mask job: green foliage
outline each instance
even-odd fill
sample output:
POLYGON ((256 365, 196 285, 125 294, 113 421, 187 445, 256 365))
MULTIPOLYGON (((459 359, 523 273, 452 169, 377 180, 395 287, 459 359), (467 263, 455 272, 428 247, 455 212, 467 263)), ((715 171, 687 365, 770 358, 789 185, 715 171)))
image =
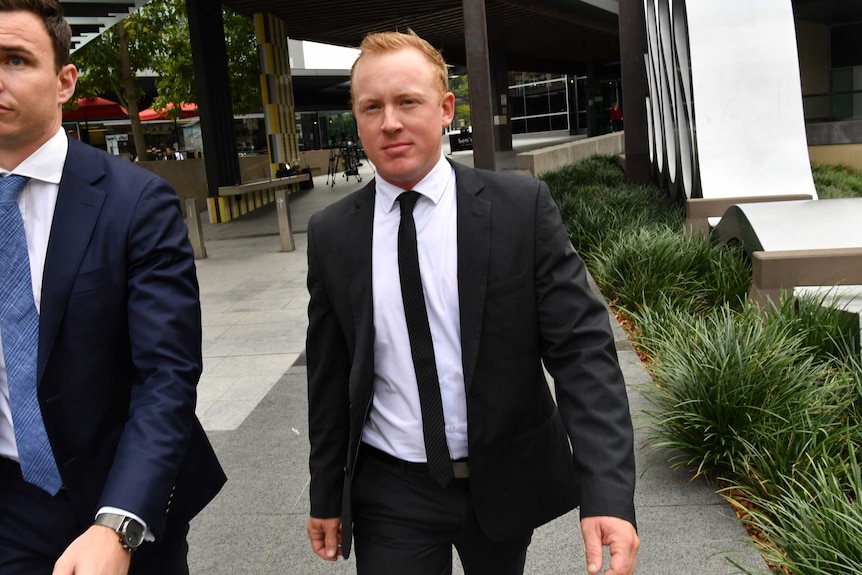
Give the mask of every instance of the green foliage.
POLYGON ((455 109, 455 116, 456 126, 468 126, 472 125, 471 114, 471 109, 469 104, 458 104, 455 109))
POLYGON ((862 197, 862 171, 847 165, 835 165, 812 162, 811 169, 818 195, 821 199, 862 197))
POLYGON ((740 312, 723 305, 699 318, 676 308, 645 308, 634 316, 639 331, 636 341, 652 358, 651 369, 656 385, 646 389, 644 395, 655 408, 651 413, 654 418, 653 438, 656 446, 679 450, 679 463, 695 468, 697 474, 712 477, 737 477, 741 475, 741 464, 748 445, 758 445, 766 435, 779 433, 797 423, 797 414, 815 404, 826 374, 812 357, 801 336, 778 322, 770 322, 755 308, 748 307, 740 312))
MULTIPOLYGON (((166 109, 170 103, 174 107, 166 113, 168 117, 177 117, 181 114, 180 103, 197 103, 193 64, 184 0, 156 0, 147 6, 153 12, 149 17, 154 20, 172 22, 172 26, 166 28, 162 36, 163 42, 162 53, 153 66, 158 75, 156 86, 158 93, 152 106, 157 109, 166 109)), ((246 114, 260 109, 262 102, 260 88, 260 70, 254 24, 252 20, 227 8, 223 8, 223 16, 232 106, 234 114, 246 114)))
POLYGON ((819 360, 824 361, 835 359, 841 360, 854 354, 854 350, 859 349, 859 333, 856 317, 830 305, 824 305, 827 296, 818 297, 810 296, 792 297, 785 294, 778 304, 769 305, 768 312, 774 321, 787 324, 805 338, 805 344, 809 347, 819 360))
MULTIPOLYGON (((788 296, 763 309, 744 302, 752 273, 740 247, 713 245, 707 236, 687 237, 682 231, 682 213, 660 190, 626 186, 614 157, 597 157, 545 175, 574 243, 606 297, 630 319, 635 343, 647 359, 654 381, 643 390, 651 406, 650 445, 675 453, 674 464, 694 469, 695 474, 721 479, 728 486, 724 494, 763 538, 758 542, 765 557, 787 573, 825 575, 862 574, 862 474, 858 463, 862 449, 862 362, 859 357, 859 325, 818 298, 788 296)), ((862 175, 852 168, 812 165, 820 197, 862 197, 862 175)))
MULTIPOLYGON (((159 75, 156 84, 158 93, 154 103, 155 108, 162 109, 173 103, 174 110, 168 112, 168 116, 181 114, 180 103, 197 103, 187 19, 184 0, 154 0, 149 3, 73 55, 73 61, 81 72, 77 92, 79 97, 112 92, 125 107, 130 108, 130 98, 135 98, 135 106, 144 94, 138 88, 131 97, 124 89, 124 74, 134 75, 140 71, 151 69, 159 75), (129 65, 125 67, 119 44, 118 27, 122 27, 128 38, 129 65)), ((234 113, 242 114, 261 108, 260 76, 253 22, 241 15, 224 8, 225 39, 228 55, 234 113)))
POLYGON ((667 226, 682 229, 684 215, 669 199, 666 193, 653 187, 627 186, 624 181, 624 174, 616 158, 612 156, 593 156, 583 161, 543 175, 561 211, 561 215, 568 228, 571 240, 576 250, 588 261, 609 238, 616 237, 630 231, 652 226, 667 226))
POLYGON ((449 79, 449 88, 453 93, 457 99, 469 102, 469 83, 467 75, 459 75, 449 79))
POLYGON ((643 308, 659 308, 682 309, 691 314, 702 314, 725 303, 739 308, 750 287, 751 273, 740 247, 715 246, 705 234, 692 237, 685 236, 682 232, 659 226, 651 226, 629 231, 606 242, 590 258, 596 281, 603 292, 615 305, 631 315, 643 308))
POLYGON ((610 187, 624 186, 625 182, 625 175, 616 156, 610 155, 595 155, 555 171, 542 174, 541 178, 546 181, 551 189, 564 193, 579 186, 590 185, 598 185, 610 187))
MULTIPOLYGON (((807 473, 787 478, 777 493, 768 497, 744 492, 753 508, 743 510, 746 521, 761 533, 770 544, 761 546, 761 551, 767 560, 796 574, 827 575, 862 575, 862 474, 853 445, 845 445, 850 456, 843 461, 811 461, 807 473)), ((732 504, 741 507, 737 500, 731 499, 732 504)))
MULTIPOLYGON (((136 13, 125 19, 90 42, 71 57, 80 72, 76 91, 76 97, 94 97, 110 91, 124 107, 129 108, 130 104, 129 97, 125 90, 124 72, 132 75, 137 71, 152 68, 158 51, 161 26, 154 26, 136 13), (122 27, 128 42, 128 67, 124 69, 123 63, 125 58, 121 52, 121 39, 118 33, 118 27, 122 27)), ((143 91, 136 87, 135 96, 135 104, 143 95, 143 91)))

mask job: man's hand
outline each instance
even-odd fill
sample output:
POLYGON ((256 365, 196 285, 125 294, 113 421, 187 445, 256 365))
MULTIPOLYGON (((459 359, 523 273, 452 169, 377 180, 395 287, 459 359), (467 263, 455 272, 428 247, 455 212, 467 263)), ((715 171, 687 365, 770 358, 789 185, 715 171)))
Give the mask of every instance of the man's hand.
POLYGON ((308 523, 308 533, 312 547, 316 554, 325 560, 332 561, 336 561, 341 554, 341 518, 318 519, 310 516, 308 523))
POLYGON ((55 564, 53 575, 128 575, 131 558, 131 552, 123 548, 116 532, 105 526, 94 525, 72 542, 55 564))
POLYGON ((585 545, 587 568, 589 575, 595 575, 599 573, 603 564, 603 546, 608 546, 610 551, 610 568, 604 575, 634 575, 636 563, 636 557, 640 544, 634 525, 625 520, 613 517, 584 517, 581 521, 582 533, 585 545))

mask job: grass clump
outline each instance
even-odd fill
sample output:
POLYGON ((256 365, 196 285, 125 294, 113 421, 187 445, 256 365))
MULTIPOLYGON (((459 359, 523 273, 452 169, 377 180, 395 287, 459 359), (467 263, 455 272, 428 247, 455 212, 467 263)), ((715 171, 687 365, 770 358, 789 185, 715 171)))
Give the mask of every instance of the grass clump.
POLYGON ((862 197, 862 171, 844 164, 824 164, 812 162, 811 167, 815 185, 818 195, 822 199, 828 199, 862 197))
MULTIPOLYGON (((545 176, 574 243, 608 301, 627 316, 629 329, 654 378, 644 394, 651 404, 650 444, 680 454, 672 463, 693 469, 694 474, 720 480, 727 488, 723 491, 755 536, 762 553, 777 571, 799 575, 862 575, 862 472, 862 362, 859 358, 859 327, 845 314, 824 304, 823 298, 787 296, 762 310, 744 301, 751 282, 751 268, 739 246, 716 246, 704 235, 689 237, 683 233, 683 211, 662 191, 649 187, 626 186, 616 160, 601 156, 545 176)), ((862 197, 862 173, 846 166, 811 165, 820 198, 862 197)))
POLYGON ((636 313, 643 308, 660 309, 664 307, 684 310, 697 315, 726 304, 738 308, 744 300, 751 283, 751 270, 740 247, 715 246, 705 234, 690 237, 664 226, 655 225, 627 232, 607 241, 591 258, 591 270, 603 294, 627 314, 636 313))
POLYGON ((694 468, 697 474, 712 477, 738 477, 745 468, 741 465, 748 445, 757 445, 765 437, 793 425, 797 414, 812 404, 824 378, 824 372, 813 360, 801 334, 795 332, 787 325, 771 321, 749 305, 740 312, 724 305, 698 318, 682 310, 646 308, 633 317, 638 327, 637 343, 651 358, 650 368, 656 385, 645 390, 644 395, 655 408, 651 413, 655 422, 651 435, 656 446, 675 450, 681 453, 678 463, 694 468))
MULTIPOLYGON (((788 478, 775 496, 765 497, 749 494, 749 505, 742 506, 737 499, 730 498, 731 503, 739 508, 742 519, 761 533, 760 551, 769 563, 781 567, 785 573, 823 575, 862 575, 862 480, 862 475, 856 454, 841 462, 812 462, 806 474, 788 478)), ((848 450, 853 454, 853 446, 848 444, 848 450)))
POLYGON ((633 230, 659 225, 682 229, 684 218, 683 210, 670 200, 665 192, 653 187, 630 186, 624 183, 624 174, 614 156, 594 156, 581 162, 542 176, 548 185, 566 223, 573 246, 587 260, 610 238, 614 237, 626 230, 633 230))

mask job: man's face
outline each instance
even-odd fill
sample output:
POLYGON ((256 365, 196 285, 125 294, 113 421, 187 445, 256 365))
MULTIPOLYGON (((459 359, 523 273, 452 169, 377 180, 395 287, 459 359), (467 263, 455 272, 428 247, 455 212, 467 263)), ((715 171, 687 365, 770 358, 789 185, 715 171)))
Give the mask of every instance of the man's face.
POLYGON ((441 94, 432 66, 422 53, 412 47, 388 53, 364 55, 354 70, 352 82, 354 109, 358 130, 365 152, 374 165, 381 178, 403 189, 410 189, 429 172, 440 158, 443 128, 451 122, 454 112, 454 97, 452 93, 441 94))
POLYGON ((12 169, 54 135, 62 122, 61 105, 72 96, 77 78, 77 70, 70 63, 57 72, 52 44, 44 24, 35 14, 24 11, 2 11, 0 15, 0 167, 12 169))

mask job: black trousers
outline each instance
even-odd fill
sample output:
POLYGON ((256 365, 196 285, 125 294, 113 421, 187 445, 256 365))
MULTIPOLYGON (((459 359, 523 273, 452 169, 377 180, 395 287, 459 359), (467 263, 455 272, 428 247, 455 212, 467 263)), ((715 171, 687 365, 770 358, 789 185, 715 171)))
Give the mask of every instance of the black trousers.
POLYGON ((512 541, 496 542, 489 540, 478 524, 472 508, 469 479, 455 479, 444 489, 433 481, 421 465, 403 463, 364 445, 361 449, 360 461, 352 492, 354 522, 353 533, 358 575, 388 575, 394 573, 408 573, 412 575, 450 575, 452 571, 452 547, 457 550, 466 575, 522 575, 530 537, 512 541))
MULTIPOLYGON (((24 481, 16 464, 9 460, 0 458, 0 575, 51 575, 54 564, 69 544, 86 530, 90 524, 76 515, 67 493, 62 489, 55 497, 24 481)), ((178 534, 158 542, 145 542, 133 555, 129 575, 188 575, 187 557, 188 547, 186 540, 188 524, 177 530, 178 534)))

